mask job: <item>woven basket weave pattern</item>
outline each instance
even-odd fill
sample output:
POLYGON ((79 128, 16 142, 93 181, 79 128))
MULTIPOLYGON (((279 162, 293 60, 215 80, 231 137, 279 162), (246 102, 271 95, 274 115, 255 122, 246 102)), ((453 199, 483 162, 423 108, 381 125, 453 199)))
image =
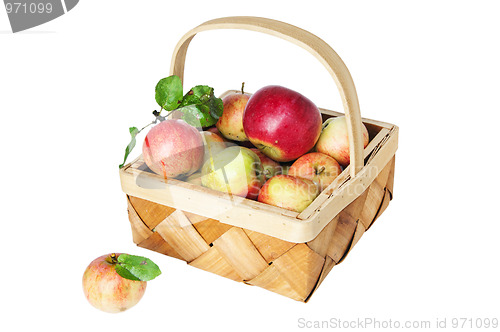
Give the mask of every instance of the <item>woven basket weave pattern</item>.
POLYGON ((292 243, 257 232, 228 225, 212 219, 128 195, 128 210, 134 241, 138 246, 186 261, 190 265, 225 277, 240 282, 261 287, 299 301, 307 301, 333 267, 342 261, 364 233, 383 212, 392 198, 395 160, 394 156, 369 187, 361 195, 330 221, 316 238, 306 243, 292 243))

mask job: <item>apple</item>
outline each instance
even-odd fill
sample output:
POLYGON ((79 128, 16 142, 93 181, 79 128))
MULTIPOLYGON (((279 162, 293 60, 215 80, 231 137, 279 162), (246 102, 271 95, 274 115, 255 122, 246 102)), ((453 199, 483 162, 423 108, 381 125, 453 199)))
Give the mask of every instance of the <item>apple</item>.
MULTIPOLYGON (((348 166, 350 163, 350 157, 349 140, 345 115, 340 117, 330 118, 325 121, 321 134, 316 145, 316 151, 326 154, 336 159, 338 163, 344 167, 348 166)), ((364 149, 368 145, 369 139, 369 135, 366 126, 362 123, 363 139, 364 149)))
POLYGON ((176 119, 170 119, 161 122, 153 127, 148 133, 145 138, 143 146, 143 158, 148 167, 154 172, 167 178, 185 175, 189 175, 195 172, 201 167, 204 157, 204 145, 202 137, 198 130, 182 120, 176 119))
POLYGON ((258 201, 300 213, 318 196, 319 192, 317 185, 313 181, 288 175, 276 175, 268 180, 262 187, 258 197, 258 201))
POLYGON ((325 154, 317 152, 313 152, 304 155, 297 159, 292 165, 288 171, 288 175, 307 179, 312 181, 318 185, 320 192, 324 190, 327 186, 331 184, 336 177, 342 173, 342 169, 338 162, 333 158, 325 154))
POLYGON ((264 175, 266 179, 266 180, 274 176, 274 175, 281 174, 281 165, 277 162, 268 157, 262 153, 259 149, 255 148, 251 148, 252 151, 256 153, 260 160, 263 168, 264 175))
POLYGON ((254 152, 247 148, 239 146, 233 146, 227 148, 210 159, 205 162, 202 168, 202 185, 209 188, 235 195, 252 199, 257 198, 260 188, 265 180, 261 163, 259 158, 254 152))
POLYGON ((222 134, 217 128, 216 126, 213 126, 203 130, 206 131, 211 132, 215 134, 216 134, 223 139, 224 142, 233 142, 230 140, 225 138, 222 134))
POLYGON ((97 258, 90 263, 84 272, 82 281, 84 293, 91 305, 105 312, 114 313, 125 311, 137 304, 145 293, 147 282, 131 280, 121 277, 115 270, 116 259, 121 254, 108 254, 97 258))
POLYGON ((225 138, 237 141, 248 141, 248 139, 243 128, 243 114, 247 103, 251 95, 242 92, 240 93, 232 93, 223 98, 223 113, 216 123, 217 128, 225 138))
POLYGON ((212 157, 226 148, 226 144, 222 138, 222 137, 212 132, 208 131, 205 131, 201 133, 203 141, 204 141, 204 154, 203 163, 211 157, 212 157))
POLYGON ((322 122, 321 113, 312 101, 299 93, 284 87, 274 85, 263 87, 251 96, 246 106, 243 118, 243 126, 246 134, 251 143, 273 160, 282 162, 294 160, 311 150, 320 136, 322 122))

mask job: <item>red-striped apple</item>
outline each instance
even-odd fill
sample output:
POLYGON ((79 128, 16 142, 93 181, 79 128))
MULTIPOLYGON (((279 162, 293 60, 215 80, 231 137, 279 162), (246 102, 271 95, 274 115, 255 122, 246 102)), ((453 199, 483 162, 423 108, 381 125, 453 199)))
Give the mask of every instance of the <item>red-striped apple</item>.
POLYGON ((103 311, 111 313, 115 313, 127 310, 139 302, 146 291, 147 281, 131 280, 122 277, 116 272, 115 267, 114 259, 119 257, 121 254, 108 254, 97 258, 89 264, 84 273, 82 282, 84 293, 88 301, 95 307, 103 311))
MULTIPOLYGON (((330 118, 325 121, 321 134, 316 145, 316 151, 326 154, 336 159, 338 163, 344 167, 348 166, 350 163, 350 158, 349 139, 347 129, 347 125, 345 116, 339 116, 341 117, 330 118)), ((366 127, 362 123, 363 137, 363 144, 365 148, 368 144, 369 140, 369 135, 366 127)))
POLYGON ((233 93, 223 98, 223 113, 216 123, 217 128, 225 138, 237 141, 249 141, 244 131, 242 121, 245 107, 250 97, 251 96, 242 92, 240 93, 233 93))
POLYGON ((267 181, 261 189, 258 197, 258 201, 286 209, 297 212, 301 212, 318 196, 319 192, 317 185, 313 181, 288 175, 276 175, 267 181))
POLYGON ((182 120, 169 119, 161 122, 153 127, 148 133, 145 138, 143 146, 143 158, 148 167, 154 172, 166 178, 170 177, 185 176, 189 175, 197 171, 201 167, 204 156, 204 146, 202 137, 198 130, 182 120))
POLYGON ((304 155, 299 158, 293 163, 288 172, 288 175, 307 179, 312 181, 318 185, 320 191, 323 191, 327 186, 331 184, 336 177, 342 173, 342 169, 338 162, 333 158, 325 154, 317 152, 313 152, 304 155))

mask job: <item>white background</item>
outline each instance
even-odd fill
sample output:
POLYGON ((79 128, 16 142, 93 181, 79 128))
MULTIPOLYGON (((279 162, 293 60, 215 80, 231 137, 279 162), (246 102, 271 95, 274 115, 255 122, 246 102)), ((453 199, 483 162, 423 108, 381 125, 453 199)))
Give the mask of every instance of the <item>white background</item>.
MULTIPOLYGON (((11 34, 6 13, 0 9, 0 87, 1 261, 2 311, 0 323, 13 330, 82 331, 292 331, 300 328, 300 321, 371 318, 381 321, 432 321, 446 318, 450 330, 452 318, 500 318, 498 254, 500 250, 498 151, 500 99, 500 22, 495 1, 248 1, 81 1, 72 11, 58 19, 20 34, 11 34), (173 47, 185 32, 208 19, 234 15, 265 16, 290 23, 314 33, 331 45, 345 61, 356 84, 363 116, 401 126, 393 202, 340 266, 335 267, 307 305, 255 287, 237 283, 188 266, 183 262, 134 246, 126 213, 125 195, 121 191, 117 168, 129 139, 127 127, 147 124, 155 107, 154 88, 157 81, 168 74, 173 47), (145 296, 137 306, 116 316, 100 312, 89 305, 83 295, 80 279, 85 268, 92 259, 108 252, 123 252, 148 256, 160 266, 164 274, 149 283, 145 296)), ((281 84, 304 93, 320 107, 341 110, 340 98, 332 79, 316 60, 305 51, 272 37, 246 31, 218 31, 199 34, 190 45, 186 66, 186 85, 209 84, 218 92, 238 88, 244 80, 250 93, 267 84, 281 84)))

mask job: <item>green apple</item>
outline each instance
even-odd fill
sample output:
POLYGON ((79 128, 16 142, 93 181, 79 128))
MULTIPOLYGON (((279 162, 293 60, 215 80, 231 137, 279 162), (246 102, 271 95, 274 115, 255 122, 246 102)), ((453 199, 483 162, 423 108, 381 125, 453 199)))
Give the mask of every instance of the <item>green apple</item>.
POLYGON ((204 144, 204 156, 203 163, 205 163, 208 159, 212 157, 226 148, 226 144, 222 138, 218 135, 212 132, 208 131, 203 131, 201 133, 204 144))
POLYGON ((259 191, 265 180, 260 159, 254 152, 247 148, 239 146, 232 146, 225 149, 206 161, 202 168, 202 185, 215 190, 247 198, 254 199, 258 197, 259 191))

